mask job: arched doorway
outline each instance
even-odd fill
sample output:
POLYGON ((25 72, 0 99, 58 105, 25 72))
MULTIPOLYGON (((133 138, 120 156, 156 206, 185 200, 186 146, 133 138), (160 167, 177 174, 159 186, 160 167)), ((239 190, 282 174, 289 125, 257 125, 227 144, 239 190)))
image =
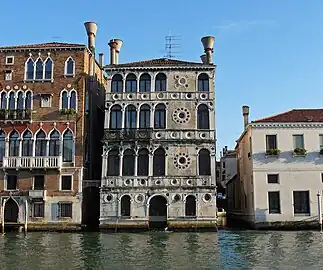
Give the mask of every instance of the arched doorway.
POLYGON ((18 221, 19 208, 16 202, 11 198, 9 198, 5 204, 4 217, 4 221, 7 222, 12 222, 17 223, 18 221))
POLYGON ((167 226, 167 202, 166 198, 160 195, 159 195, 152 197, 149 203, 149 227, 152 228, 166 228, 167 226))

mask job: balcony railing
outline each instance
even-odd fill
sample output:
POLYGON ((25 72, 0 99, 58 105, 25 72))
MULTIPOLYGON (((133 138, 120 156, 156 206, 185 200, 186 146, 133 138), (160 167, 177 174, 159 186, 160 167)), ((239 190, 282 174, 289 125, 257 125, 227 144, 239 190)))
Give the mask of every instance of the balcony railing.
POLYGON ((150 140, 152 135, 152 129, 148 128, 146 129, 118 129, 120 130, 115 129, 105 130, 105 132, 103 140, 109 141, 112 140, 150 140))
POLYGON ((17 121, 26 121, 31 120, 31 116, 32 114, 30 109, 26 109, 10 110, 11 109, 7 110, 1 109, 0 112, 0 120, 17 121))
POLYGON ((58 156, 54 156, 46 157, 41 156, 39 157, 3 157, 3 167, 6 168, 10 168, 14 169, 21 168, 29 169, 38 168, 42 169, 43 168, 60 168, 62 164, 62 158, 58 156))

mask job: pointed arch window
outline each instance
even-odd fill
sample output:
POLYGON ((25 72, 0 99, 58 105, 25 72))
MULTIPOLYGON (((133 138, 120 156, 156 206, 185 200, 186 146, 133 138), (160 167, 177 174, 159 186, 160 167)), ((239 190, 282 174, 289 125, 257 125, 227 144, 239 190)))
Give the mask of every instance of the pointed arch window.
POLYGON ((211 175, 211 165, 210 154, 209 150, 205 149, 202 149, 199 151, 198 160, 199 175, 211 175))
POLYGON ((2 92, 1 95, 1 109, 7 109, 7 96, 6 92, 2 92))
POLYGON ((23 92, 21 91, 19 91, 17 97, 17 109, 19 110, 23 110, 24 108, 24 101, 23 92))
POLYGON ((35 154, 37 156, 47 156, 47 140, 45 132, 42 130, 41 130, 37 133, 36 137, 35 154))
POLYGON ((107 176, 118 176, 119 174, 120 162, 119 153, 117 149, 113 149, 109 151, 108 156, 108 161, 107 176))
POLYGON ((76 102, 77 102, 76 95, 76 91, 74 90, 73 89, 70 93, 70 109, 72 109, 76 110, 77 107, 76 102))
POLYGON ((22 156, 33 156, 33 142, 32 133, 28 130, 27 130, 23 133, 22 144, 22 156))
POLYGON ((126 88, 125 92, 137 92, 137 79, 135 75, 133 74, 129 74, 128 76, 127 74, 126 81, 126 88))
POLYGON ((135 155, 134 150, 130 149, 128 149, 124 151, 123 158, 123 162, 122 175, 125 176, 134 176, 135 155))
POLYGON ((34 78, 34 62, 30 57, 26 63, 26 79, 29 80, 33 80, 34 78))
POLYGON ((166 106, 163 104, 158 104, 155 108, 154 126, 155 129, 165 129, 166 127, 166 106))
POLYGON ((139 124, 139 128, 141 129, 145 129, 150 128, 150 106, 145 104, 140 107, 139 124))
POLYGON ((74 148, 74 140, 72 132, 70 130, 66 130, 63 136, 63 162, 73 162, 74 148))
POLYGON ((203 92, 209 92, 209 76, 207 74, 203 73, 198 76, 198 91, 203 92))
POLYGON ((65 89, 64 91, 62 91, 61 96, 62 102, 61 100, 62 108, 63 109, 68 109, 68 93, 65 89))
POLYGON ((60 102, 60 109, 74 109, 76 112, 77 110, 77 93, 74 89, 70 91, 68 91, 64 89, 64 90, 61 91, 60 102))
POLYGON ((124 125, 126 129, 132 129, 136 128, 137 117, 137 113, 136 108, 134 105, 129 105, 126 107, 125 116, 125 125, 124 125))
POLYGON ((111 109, 110 117, 110 121, 109 125, 110 129, 121 129, 122 127, 122 110, 121 106, 117 105, 114 105, 111 109))
POLYGON ((159 147, 156 151, 155 149, 153 160, 153 175, 156 176, 165 176, 165 158, 166 154, 164 149, 160 148, 159 147))
POLYGON ((4 156, 5 156, 5 152, 6 140, 5 141, 6 137, 6 133, 5 135, 4 131, 0 130, 0 161, 2 161, 4 156))
POLYGON ((12 131, 9 137, 9 156, 15 156, 15 157, 19 156, 19 144, 20 144, 19 140, 19 136, 18 132, 14 130, 15 131, 12 131))
POLYGON ((138 153, 138 163, 137 172, 138 176, 148 176, 149 168, 149 153, 147 149, 140 149, 138 153))
POLYGON ((72 57, 70 57, 66 60, 65 65, 65 75, 68 76, 74 76, 75 72, 75 62, 72 57))
POLYGON ((60 135, 57 130, 53 130, 50 135, 49 146, 49 156, 60 156, 60 135))
POLYGON ((185 200, 185 216, 189 216, 193 217, 196 216, 196 197, 193 195, 188 195, 185 200))
POLYGON ((53 61, 49 58, 47 58, 45 62, 45 80, 50 80, 52 79, 53 71, 53 61))
POLYGON ((31 109, 32 99, 32 95, 30 91, 28 91, 27 93, 26 91, 25 102, 25 108, 27 109, 31 109))
POLYGON ((131 215, 131 199, 129 195, 123 195, 121 199, 121 216, 126 217, 130 217, 131 215))
POLYGON ((155 79, 155 91, 157 92, 162 91, 166 91, 166 75, 164 73, 161 73, 157 74, 157 75, 155 79))
POLYGON ((42 60, 43 59, 39 58, 38 59, 36 62, 35 67, 36 65, 35 79, 38 80, 42 80, 43 78, 44 69, 44 65, 42 60))
POLYGON ((209 110, 207 106, 208 105, 202 104, 198 106, 197 115, 197 129, 208 129, 210 128, 209 121, 209 110))
POLYGON ((139 92, 150 92, 151 90, 151 77, 150 75, 146 73, 147 74, 143 74, 140 76, 139 87, 139 92))
POLYGON ((113 76, 111 86, 111 92, 114 93, 122 93, 123 91, 123 79, 121 75, 119 74, 117 74, 113 76))

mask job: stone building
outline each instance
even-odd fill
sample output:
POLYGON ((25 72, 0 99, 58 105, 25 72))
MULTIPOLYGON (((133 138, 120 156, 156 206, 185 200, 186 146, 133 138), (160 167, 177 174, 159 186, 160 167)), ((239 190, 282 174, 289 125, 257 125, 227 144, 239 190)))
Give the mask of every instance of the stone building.
POLYGON ((237 153, 238 167, 237 177, 232 178, 227 184, 228 212, 228 218, 232 221, 245 222, 255 228, 266 227, 289 227, 318 225, 318 202, 317 193, 322 193, 323 187, 323 109, 297 109, 254 121, 248 123, 249 107, 243 106, 243 112, 245 121, 245 130, 237 141, 236 149, 237 153))
POLYGON ((93 143, 100 139, 100 132, 93 133, 93 129, 98 129, 93 124, 93 118, 104 123, 104 114, 102 110, 104 91, 104 82, 103 71, 99 63, 94 60, 94 45, 96 25, 88 22, 86 26, 89 37, 90 47, 81 44, 59 43, 54 42, 41 44, 0 47, 0 168, 0 179, 1 223, 37 229, 52 227, 68 227, 76 229, 80 228, 82 216, 82 179, 100 179, 95 174, 101 164, 93 164, 88 161, 100 158, 101 152, 92 152, 88 150, 93 143), (102 113, 97 109, 101 108, 102 113))
POLYGON ((105 130, 102 169, 100 227, 105 229, 164 227, 172 228, 203 227, 214 228, 216 224, 215 131, 215 94, 214 90, 215 68, 212 60, 214 37, 203 37, 202 41, 206 54, 201 57, 202 63, 189 62, 165 58, 136 62, 119 64, 119 57, 122 41, 117 39, 110 40, 110 65, 105 66, 105 70, 108 75, 108 82, 106 98, 105 130))

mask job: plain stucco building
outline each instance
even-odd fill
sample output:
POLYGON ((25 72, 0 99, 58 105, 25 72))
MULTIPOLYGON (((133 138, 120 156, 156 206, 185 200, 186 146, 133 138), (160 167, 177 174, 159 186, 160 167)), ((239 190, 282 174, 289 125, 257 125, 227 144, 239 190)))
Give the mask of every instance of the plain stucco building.
POLYGON ((237 177, 229 181, 227 188, 229 210, 228 215, 235 218, 246 221, 255 227, 269 226, 300 225, 308 225, 313 222, 317 224, 318 215, 317 194, 323 190, 322 176, 323 170, 323 109, 313 109, 293 110, 270 117, 248 123, 249 108, 244 106, 245 130, 237 142, 236 150, 238 157, 238 172, 237 177))

